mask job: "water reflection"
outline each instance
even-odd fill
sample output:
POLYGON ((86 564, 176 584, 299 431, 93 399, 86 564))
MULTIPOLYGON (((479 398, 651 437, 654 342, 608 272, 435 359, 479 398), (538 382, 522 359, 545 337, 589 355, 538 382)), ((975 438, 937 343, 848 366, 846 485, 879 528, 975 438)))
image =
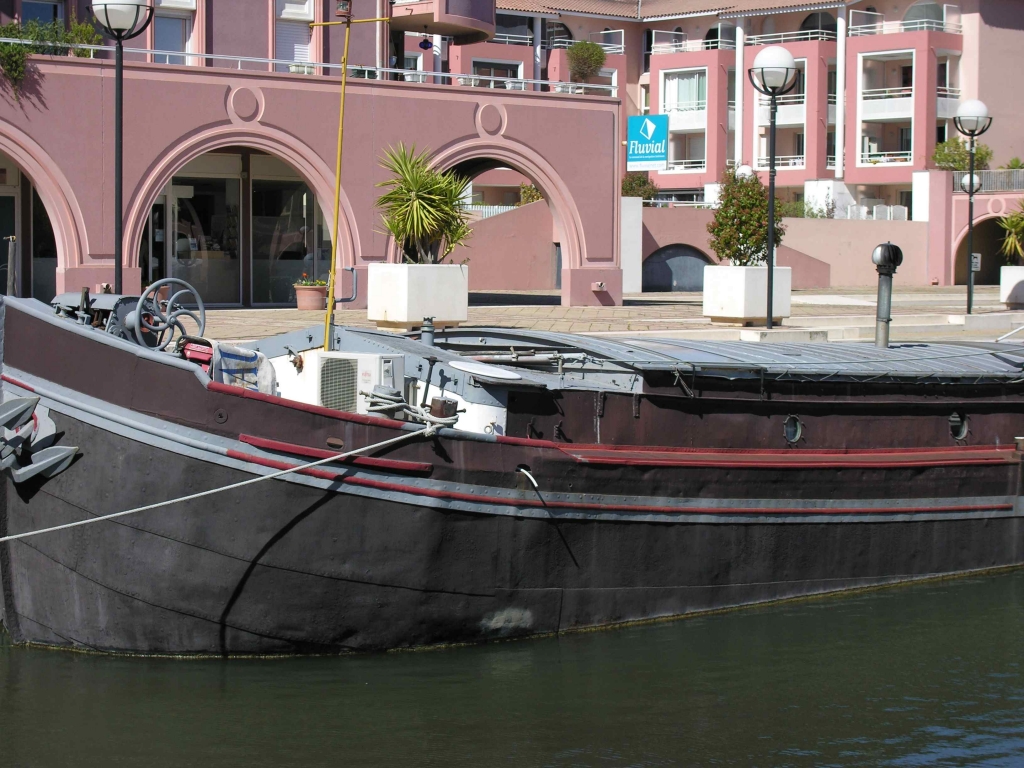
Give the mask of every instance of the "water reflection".
POLYGON ((806 765, 1019 765, 1024 759, 1024 692, 1019 653, 1024 635, 1024 572, 716 616, 656 626, 450 650, 342 658, 211 661, 114 659, 9 647, 0 648, 0 758, 13 765, 368 765, 541 765, 545 766, 806 765))

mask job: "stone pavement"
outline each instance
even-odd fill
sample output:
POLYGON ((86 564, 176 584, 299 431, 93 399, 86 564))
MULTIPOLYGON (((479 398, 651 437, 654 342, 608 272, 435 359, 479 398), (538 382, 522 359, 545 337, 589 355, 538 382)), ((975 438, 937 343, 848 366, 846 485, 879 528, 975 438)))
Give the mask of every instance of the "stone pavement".
MULTIPOLYGON (((506 327, 579 333, 657 335, 688 338, 769 340, 762 330, 713 325, 702 314, 700 293, 658 293, 627 296, 622 307, 561 307, 556 292, 510 292, 506 293, 472 293, 467 326, 499 325, 506 327)), ((965 319, 965 287, 896 288, 893 299, 892 341, 951 339, 992 339, 1018 325, 1024 325, 1024 313, 1007 312, 998 301, 998 286, 979 286, 975 291, 974 316, 965 319)), ((855 288, 792 292, 792 315, 771 336, 780 341, 815 340, 853 340, 873 337, 875 321, 875 289, 855 288)), ((223 340, 249 340, 322 323, 323 313, 283 309, 209 309, 207 336, 223 340)), ((336 324, 372 328, 364 310, 340 310, 335 313, 336 324)))

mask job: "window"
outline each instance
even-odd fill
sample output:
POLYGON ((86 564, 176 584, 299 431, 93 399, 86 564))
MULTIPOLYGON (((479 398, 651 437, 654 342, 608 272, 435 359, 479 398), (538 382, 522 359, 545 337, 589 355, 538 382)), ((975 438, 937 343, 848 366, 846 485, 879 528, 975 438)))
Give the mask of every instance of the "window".
POLYGON ((829 96, 837 96, 837 69, 829 69, 827 73, 827 92, 829 96))
POLYGON ((904 88, 912 88, 913 84, 913 66, 901 66, 901 86, 904 88))
POLYGON ((899 130, 899 151, 904 152, 912 152, 912 129, 908 127, 901 127, 899 130))
POLYGON ((502 41, 526 44, 532 39, 531 21, 529 17, 497 13, 495 19, 495 37, 501 37, 502 41))
POLYGON ((947 127, 944 123, 937 126, 936 133, 936 142, 940 144, 947 140, 947 127))
POLYGON ((828 132, 826 135, 826 155, 829 157, 834 157, 836 153, 835 136, 835 132, 828 132))
POLYGON ((640 114, 650 114, 650 89, 649 85, 640 85, 640 114))
MULTIPOLYGON (((154 19, 154 48, 159 51, 174 51, 187 52, 190 32, 190 21, 187 17, 177 16, 157 15, 154 19)), ((164 54, 154 54, 154 61, 158 63, 183 65, 187 62, 185 56, 175 56, 164 54)))
POLYGON ((666 74, 664 80, 664 111, 689 111, 706 109, 706 101, 707 97, 706 88, 707 81, 706 70, 685 72, 675 72, 666 74))
POLYGON ((937 75, 937 86, 940 88, 944 88, 949 86, 949 80, 948 76, 949 68, 949 63, 948 59, 943 59, 938 62, 937 75))
POLYGON ((32 21, 42 24, 48 24, 56 22, 62 25, 64 24, 64 1, 56 2, 37 0, 23 0, 21 17, 23 24, 32 21))
POLYGON ((421 60, 421 56, 419 55, 406 53, 404 57, 404 63, 403 68, 407 70, 420 70, 421 68, 420 64, 421 60))
POLYGON ((650 28, 644 31, 643 62, 643 72, 650 72, 650 61, 653 43, 653 32, 650 28))
POLYGON ((805 137, 803 133, 794 133, 794 155, 803 157, 804 153, 804 141, 805 137))
MULTIPOLYGON (((304 63, 310 61, 310 28, 308 22, 277 19, 275 29, 275 58, 279 60, 304 63)), ((280 64, 275 68, 279 71, 288 71, 296 68, 280 64)))
POLYGON ((493 78, 513 79, 521 77, 520 70, 520 64, 480 61, 473 61, 473 74, 482 78, 479 84, 484 87, 499 88, 505 88, 505 80, 497 80, 493 78))

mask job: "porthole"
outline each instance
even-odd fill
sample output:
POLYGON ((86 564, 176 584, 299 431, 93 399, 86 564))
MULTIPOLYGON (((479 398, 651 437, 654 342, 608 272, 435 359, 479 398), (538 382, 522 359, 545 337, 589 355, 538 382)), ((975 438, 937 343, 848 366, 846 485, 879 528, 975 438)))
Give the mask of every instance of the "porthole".
POLYGON ((784 437, 788 444, 796 444, 802 437, 804 425, 798 417, 794 415, 789 415, 784 422, 784 437))
POLYGON ((948 419, 951 437, 956 441, 962 441, 966 440, 969 433, 969 421, 966 415, 955 411, 948 419))

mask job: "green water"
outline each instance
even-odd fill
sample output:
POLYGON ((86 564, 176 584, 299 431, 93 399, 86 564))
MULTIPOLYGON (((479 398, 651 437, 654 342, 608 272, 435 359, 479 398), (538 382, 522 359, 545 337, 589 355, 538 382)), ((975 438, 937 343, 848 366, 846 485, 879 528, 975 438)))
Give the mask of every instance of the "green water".
POLYGON ((118 659, 0 646, 0 766, 638 766, 715 765, 762 766, 893 766, 1024 765, 1024 571, 1015 573, 780 606, 631 629, 439 651, 318 659, 199 661, 118 659))

